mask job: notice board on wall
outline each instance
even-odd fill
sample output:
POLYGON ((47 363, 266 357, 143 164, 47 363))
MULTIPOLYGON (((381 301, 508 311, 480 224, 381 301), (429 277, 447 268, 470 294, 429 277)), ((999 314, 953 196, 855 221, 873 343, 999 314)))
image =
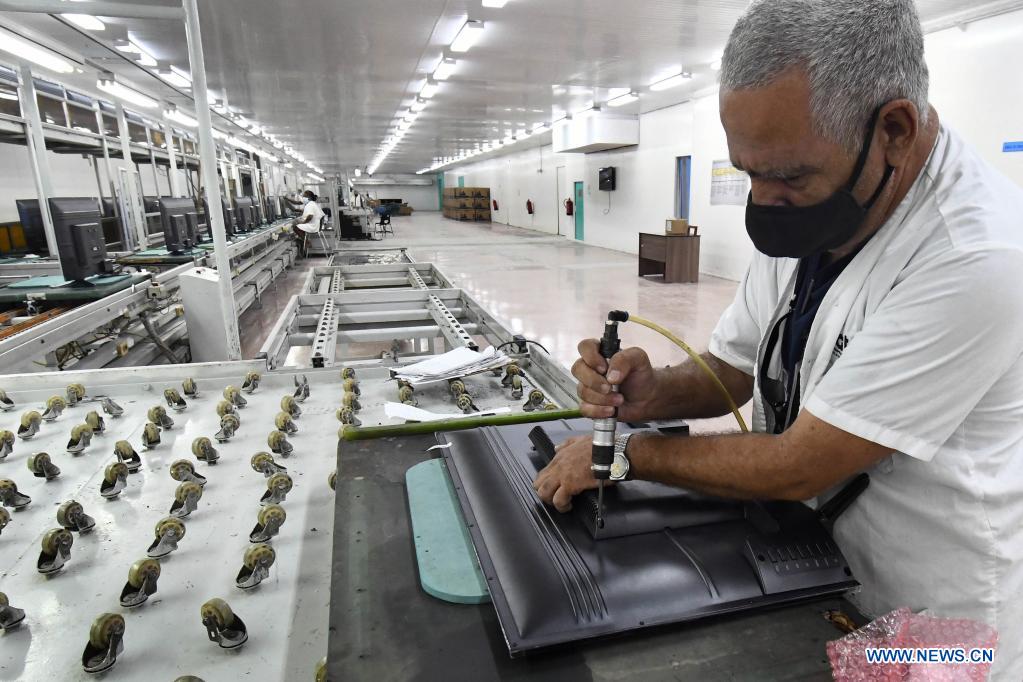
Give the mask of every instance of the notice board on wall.
POLYGON ((734 167, 729 160, 717 160, 713 162, 712 169, 710 205, 733 205, 742 206, 746 205, 750 189, 750 179, 746 173, 734 167))

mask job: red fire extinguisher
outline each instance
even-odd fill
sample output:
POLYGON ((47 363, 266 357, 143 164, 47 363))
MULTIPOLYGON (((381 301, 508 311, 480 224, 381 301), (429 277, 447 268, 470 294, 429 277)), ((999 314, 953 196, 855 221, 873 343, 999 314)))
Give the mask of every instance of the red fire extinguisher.
POLYGON ((526 204, 526 208, 527 212, 529 215, 533 215, 534 211, 534 206, 532 201, 531 200, 527 200, 526 204))
POLYGON ((498 211, 499 210, 498 203, 496 199, 492 200, 493 209, 494 211, 498 211))
POLYGON ((564 204, 565 210, 567 216, 572 216, 574 211, 574 205, 573 200, 569 198, 564 200, 564 204))

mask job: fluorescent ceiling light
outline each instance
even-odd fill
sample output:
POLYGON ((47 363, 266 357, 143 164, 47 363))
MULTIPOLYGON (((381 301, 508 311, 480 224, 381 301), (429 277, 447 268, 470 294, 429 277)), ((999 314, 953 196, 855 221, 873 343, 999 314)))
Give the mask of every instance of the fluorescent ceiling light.
POLYGON ((414 111, 410 110, 403 115, 403 120, 410 123, 415 121, 419 117, 419 112, 414 111))
POLYGON ((450 46, 451 52, 462 53, 467 52, 479 39, 482 35, 484 28, 484 22, 477 20, 467 20, 461 28, 450 46))
POLYGON ((356 168, 354 171, 355 178, 356 177, 360 177, 362 173, 361 169, 360 168, 356 168))
POLYGON ((191 88, 191 80, 185 75, 174 67, 169 67, 171 68, 158 70, 158 74, 161 79, 173 86, 179 88, 191 88))
POLYGON ((654 83, 649 86, 651 91, 661 91, 677 87, 681 85, 691 78, 691 74, 688 72, 682 72, 682 73, 663 79, 654 83))
POLYGON ((94 16, 85 14, 62 14, 61 16, 73 24, 85 30, 97 31, 101 31, 105 30, 105 25, 101 20, 94 16))
POLYGON ((607 102, 608 106, 613 107, 619 107, 634 102, 639 98, 637 93, 633 92, 629 92, 612 99, 607 102))
POLYGON ((433 73, 433 78, 438 81, 447 80, 454 72, 458 63, 456 59, 452 58, 442 58, 442 59, 436 68, 433 73))
POLYGON ((318 182, 324 182, 324 178, 318 175, 309 172, 308 177, 311 179, 318 182))
POLYGON ((68 61, 58 56, 53 52, 22 39, 14 34, 4 30, 0 30, 0 51, 8 52, 16 57, 23 59, 58 73, 74 73, 74 66, 68 61))
POLYGON ((176 109, 168 109, 164 112, 166 118, 172 121, 187 127, 196 128, 198 124, 196 120, 176 109))
POLYGON ((251 152, 255 151, 254 147, 242 140, 236 137, 232 136, 227 139, 227 143, 236 148, 239 148, 251 152))
POLYGON ((504 7, 508 0, 482 0, 482 7, 494 8, 499 9, 504 7))
POLYGON ((439 88, 439 83, 433 80, 428 78, 421 90, 419 96, 425 99, 430 99, 435 95, 439 88))
POLYGON ((118 82, 111 77, 101 77, 96 86, 101 90, 113 96, 140 107, 147 108, 155 108, 159 105, 157 101, 141 93, 118 82))
POLYGON ((421 112, 425 109, 429 102, 417 98, 415 102, 411 105, 410 110, 417 113, 421 112))

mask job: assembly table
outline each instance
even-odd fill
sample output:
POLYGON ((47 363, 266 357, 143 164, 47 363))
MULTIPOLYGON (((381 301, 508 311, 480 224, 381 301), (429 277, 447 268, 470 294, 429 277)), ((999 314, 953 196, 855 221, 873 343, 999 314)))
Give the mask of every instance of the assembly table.
POLYGON ((824 644, 843 635, 822 616, 827 609, 840 609, 859 623, 866 621, 843 599, 827 599, 784 608, 638 632, 617 638, 589 641, 510 659, 492 604, 459 605, 438 601, 420 588, 404 484, 407 469, 438 454, 425 451, 437 443, 436 436, 414 436, 340 444, 335 502, 328 660, 330 680, 527 680, 651 680, 672 679, 717 680, 831 680, 824 644))

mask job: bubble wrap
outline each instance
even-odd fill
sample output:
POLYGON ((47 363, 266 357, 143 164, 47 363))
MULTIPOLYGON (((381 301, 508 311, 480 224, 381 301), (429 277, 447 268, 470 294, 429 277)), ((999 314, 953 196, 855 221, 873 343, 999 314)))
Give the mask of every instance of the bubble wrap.
POLYGON ((869 648, 885 647, 898 648, 962 647, 966 649, 990 647, 996 649, 998 637, 996 630, 986 624, 971 620, 939 618, 913 613, 906 607, 891 612, 838 640, 827 642, 827 652, 836 682, 896 681, 903 682, 985 682, 988 678, 991 664, 909 664, 905 663, 873 664, 867 662, 865 651, 869 648))

